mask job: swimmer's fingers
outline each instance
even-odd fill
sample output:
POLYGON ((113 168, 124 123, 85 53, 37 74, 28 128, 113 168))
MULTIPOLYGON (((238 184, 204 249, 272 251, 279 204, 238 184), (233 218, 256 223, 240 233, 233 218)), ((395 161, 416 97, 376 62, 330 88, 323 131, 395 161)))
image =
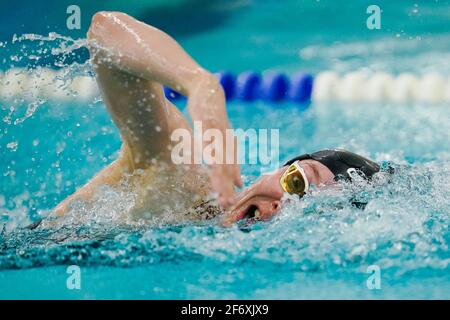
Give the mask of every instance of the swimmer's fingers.
POLYGON ((236 176, 239 172, 234 165, 213 165, 211 169, 210 177, 213 190, 218 194, 218 200, 220 205, 225 209, 230 207, 233 203, 235 192, 234 187, 236 184, 236 176))
POLYGON ((240 168, 239 165, 235 164, 237 165, 233 165, 233 174, 232 172, 233 177, 233 181, 235 186, 240 188, 243 186, 243 182, 241 176, 240 168))
POLYGON ((214 190, 218 195, 218 200, 221 207, 225 209, 229 208, 233 203, 233 199, 235 194, 233 182, 232 184, 231 180, 226 180, 225 177, 221 177, 220 175, 212 175, 211 180, 212 186, 214 190))
POLYGON ((233 147, 229 148, 227 148, 227 153, 231 153, 233 156, 234 162, 227 167, 230 171, 230 175, 232 176, 234 185, 239 188, 243 186, 243 183, 241 177, 240 165, 238 164, 237 151, 238 142, 237 137, 234 137, 234 142, 233 147))

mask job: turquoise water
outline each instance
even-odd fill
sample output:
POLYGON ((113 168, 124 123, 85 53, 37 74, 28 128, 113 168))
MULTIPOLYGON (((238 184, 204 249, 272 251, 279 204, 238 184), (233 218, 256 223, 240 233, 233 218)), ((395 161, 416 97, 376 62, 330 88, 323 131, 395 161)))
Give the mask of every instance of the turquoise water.
MULTIPOLYGON (((308 299, 313 298, 449 298, 450 224, 450 110, 447 105, 404 104, 356 104, 334 103, 303 106, 287 103, 273 105, 262 102, 249 103, 234 102, 227 105, 234 128, 279 128, 281 158, 329 147, 343 147, 380 161, 387 160, 395 163, 396 173, 388 185, 380 175, 375 184, 346 185, 342 191, 324 190, 289 205, 271 222, 258 224, 246 229, 236 227, 224 229, 214 224, 173 226, 117 227, 109 222, 126 204, 126 200, 111 189, 102 194, 105 201, 96 208, 82 212, 88 223, 26 232, 19 228, 48 211, 116 157, 121 141, 100 99, 85 103, 40 101, 36 108, 19 99, 15 101, 2 101, 0 129, 0 212, 7 229, 0 233, 0 298, 74 298, 78 299, 139 298, 165 299, 238 298, 308 299), (81 290, 68 290, 66 268, 73 264, 81 266, 81 290), (369 290, 366 284, 370 264, 381 268, 381 290, 369 290), (369 202, 365 210, 353 208, 348 200, 355 197, 369 202)), ((176 6, 164 8, 157 4, 144 9, 138 2, 130 4, 130 12, 150 21, 157 13, 167 16, 156 21, 170 30, 199 62, 211 70, 227 69, 233 71, 274 69, 290 73, 300 70, 315 72, 330 70, 343 72, 355 70, 422 73, 435 71, 449 75, 450 22, 448 1, 383 1, 379 4, 383 11, 381 31, 369 31, 365 26, 365 9, 370 3, 361 0, 345 6, 333 1, 243 1, 227 2, 177 1, 184 14, 176 6), (200 9, 215 19, 189 23, 188 17, 200 9)), ((55 40, 41 44, 37 41, 8 42, 0 49, 5 54, 2 69, 24 65, 32 58, 8 59, 15 55, 24 56, 48 46, 58 47, 66 40, 55 40)), ((66 78, 90 72, 89 64, 65 66, 66 78)), ((246 185, 254 181, 259 171, 259 166, 243 165, 243 174, 246 185)), ((32 32, 45 33, 38 25, 32 32)))

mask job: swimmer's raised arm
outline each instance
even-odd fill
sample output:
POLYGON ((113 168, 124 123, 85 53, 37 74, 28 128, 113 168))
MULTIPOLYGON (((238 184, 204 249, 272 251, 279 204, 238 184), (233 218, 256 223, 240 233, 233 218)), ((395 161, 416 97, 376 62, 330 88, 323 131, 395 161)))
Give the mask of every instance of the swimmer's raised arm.
MULTIPOLYGON (((125 173, 132 174, 135 169, 145 169, 157 160, 172 165, 171 156, 171 135, 176 128, 191 129, 180 111, 164 97, 162 84, 172 88, 188 97, 188 109, 193 121, 201 121, 204 130, 211 128, 220 129, 225 137, 225 130, 229 128, 229 122, 226 114, 224 92, 215 77, 197 64, 179 45, 176 41, 162 31, 138 21, 125 14, 116 12, 100 12, 94 15, 88 34, 88 44, 98 84, 105 104, 120 132, 123 142, 123 147, 118 160, 105 168, 84 186, 57 206, 55 213, 60 216, 65 214, 73 200, 79 199, 89 201, 98 186, 105 184, 114 185, 118 183, 125 173)), ((219 202, 226 207, 231 201, 235 185, 241 186, 239 166, 235 165, 213 165, 210 175, 212 189, 219 194, 219 202)), ((235 153, 232 148, 224 151, 235 153)))
MULTIPOLYGON (((112 12, 100 12, 94 15, 88 36, 91 52, 95 58, 94 62, 120 71, 137 78, 155 82, 170 87, 188 97, 188 111, 193 121, 201 121, 204 130, 212 128, 221 130, 225 138, 225 130, 230 127, 225 106, 225 100, 223 90, 215 77, 201 67, 186 53, 176 41, 162 31, 138 21, 124 13, 112 12)), ((211 181, 213 189, 219 194, 221 203, 226 206, 229 202, 234 192, 234 185, 241 186, 239 165, 212 165, 211 170, 211 181)), ((130 149, 146 150, 155 149, 166 153, 165 159, 169 158, 167 145, 149 146, 148 140, 142 144, 138 139, 130 139, 124 136, 125 140, 130 144, 130 149)), ((233 153, 236 151, 229 148, 224 151, 233 153)), ((148 157, 152 158, 156 155, 152 151, 148 157)), ((103 91, 108 90, 105 86, 101 86, 103 91)), ((115 123, 122 122, 118 118, 115 123)), ((117 118, 123 115, 118 113, 117 118)))

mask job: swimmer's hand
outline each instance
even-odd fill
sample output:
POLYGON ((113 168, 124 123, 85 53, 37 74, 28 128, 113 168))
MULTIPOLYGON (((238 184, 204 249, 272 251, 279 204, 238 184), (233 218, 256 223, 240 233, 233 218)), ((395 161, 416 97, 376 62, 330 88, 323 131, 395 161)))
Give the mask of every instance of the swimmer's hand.
POLYGON ((234 204, 235 195, 234 186, 242 187, 242 181, 240 175, 240 169, 238 164, 229 164, 217 165, 211 165, 210 177, 211 183, 213 189, 218 195, 218 199, 219 203, 223 208, 227 209, 234 204))

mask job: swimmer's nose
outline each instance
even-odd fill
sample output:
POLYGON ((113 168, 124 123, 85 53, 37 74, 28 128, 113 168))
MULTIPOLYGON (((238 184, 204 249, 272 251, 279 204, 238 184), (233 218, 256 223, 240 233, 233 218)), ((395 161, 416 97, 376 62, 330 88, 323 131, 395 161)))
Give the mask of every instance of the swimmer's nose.
POLYGON ((278 212, 276 211, 280 210, 281 206, 281 202, 278 200, 276 200, 272 202, 272 208, 274 212, 278 212))

